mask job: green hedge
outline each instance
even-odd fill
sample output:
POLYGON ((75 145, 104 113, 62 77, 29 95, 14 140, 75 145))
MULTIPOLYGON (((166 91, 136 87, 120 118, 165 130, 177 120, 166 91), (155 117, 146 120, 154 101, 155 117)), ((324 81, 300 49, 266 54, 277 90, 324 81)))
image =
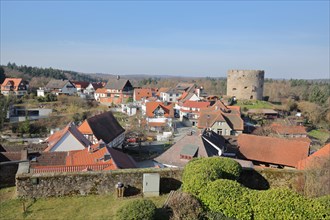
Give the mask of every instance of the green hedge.
POLYGON ((223 179, 219 179, 214 181, 207 184, 207 186, 202 189, 199 195, 200 199, 207 209, 213 212, 219 212, 224 214, 225 216, 240 219, 252 219, 252 209, 249 203, 249 198, 244 195, 248 194, 248 189, 243 187, 237 182, 232 180, 223 179))
POLYGON ((124 206, 119 209, 116 214, 117 219, 120 220, 153 220, 156 212, 156 207, 154 203, 150 200, 142 199, 138 200, 135 200, 130 202, 124 206))
POLYGON ((200 158, 192 160, 185 166, 182 178, 183 186, 183 190, 190 193, 194 195, 198 195, 201 189, 206 186, 208 182, 216 180, 220 178, 234 179, 235 180, 239 178, 242 168, 239 163, 229 158, 217 157, 211 157, 209 158, 200 158))
POLYGON ((329 219, 330 217, 329 212, 326 206, 316 199, 308 199, 304 197, 289 189, 279 188, 262 191, 258 191, 250 190, 248 197, 250 201, 254 216, 254 220, 270 219, 268 220, 275 219, 329 219))

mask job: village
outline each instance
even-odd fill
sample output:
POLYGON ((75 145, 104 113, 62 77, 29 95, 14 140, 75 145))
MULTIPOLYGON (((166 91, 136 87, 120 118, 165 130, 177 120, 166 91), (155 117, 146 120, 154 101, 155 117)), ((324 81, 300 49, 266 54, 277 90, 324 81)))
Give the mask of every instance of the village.
MULTIPOLYGON (((312 140, 308 137, 306 129, 302 124, 301 113, 297 112, 293 117, 284 116, 273 109, 250 109, 243 114, 241 107, 234 104, 241 100, 258 101, 263 100, 264 71, 235 71, 228 71, 227 88, 227 94, 221 97, 209 95, 204 91, 203 86, 192 83, 179 83, 173 88, 149 88, 133 87, 129 79, 121 79, 120 76, 106 83, 102 82, 94 83, 65 80, 52 80, 43 88, 37 89, 37 98, 44 98, 50 95, 59 96, 76 96, 82 99, 90 99, 106 107, 103 111, 81 121, 76 122, 72 121, 64 127, 51 129, 51 135, 41 139, 30 138, 36 142, 33 150, 28 148, 17 151, 11 151, 4 143, 1 149, 1 162, 10 161, 29 161, 29 173, 114 170, 118 169, 156 167, 160 168, 169 167, 184 167, 192 158, 220 156, 232 158, 240 163, 242 167, 251 169, 258 167, 283 169, 305 169, 314 157, 329 157, 329 143, 318 150, 311 151, 312 140), (126 118, 122 126, 114 115, 118 112, 124 113, 129 118, 135 118, 128 123, 126 118)), ((10 122, 30 120, 36 120, 49 116, 53 110, 44 107, 27 109, 14 106, 10 106, 8 117, 10 122)), ((6 96, 13 96, 22 97, 28 93, 28 82, 18 78, 6 78, 1 87, 1 95, 6 96)))
POLYGON ((262 70, 229 70, 227 74, 225 94, 219 95, 209 94, 204 85, 192 80, 178 81, 170 87, 137 86, 128 78, 117 76, 105 81, 93 82, 62 79, 50 79, 43 87, 31 88, 28 81, 21 78, 5 78, 1 85, 2 113, 2 127, 0 147, 0 195, 6 198, 3 204, 7 205, 2 216, 31 217, 36 213, 41 216, 49 212, 38 212, 38 202, 47 207, 53 205, 42 198, 48 198, 61 203, 62 214, 56 214, 57 218, 80 217, 94 218, 95 214, 83 212, 79 214, 69 208, 67 200, 76 201, 83 197, 87 204, 93 204, 94 195, 97 200, 96 208, 110 202, 113 208, 101 213, 108 213, 110 219, 135 219, 138 211, 141 219, 222 219, 226 216, 238 219, 253 219, 253 215, 263 218, 274 210, 267 205, 259 213, 252 203, 255 199, 262 203, 270 201, 268 197, 261 198, 263 190, 271 196, 277 192, 287 206, 297 196, 317 197, 312 204, 304 197, 300 201, 301 212, 283 212, 281 216, 301 216, 308 219, 324 219, 326 207, 322 201, 328 194, 328 163, 330 155, 329 132, 321 129, 323 124, 314 125, 311 114, 298 108, 295 103, 296 96, 289 96, 284 104, 269 101, 275 99, 264 95, 266 73, 262 70), (201 204, 206 204, 213 199, 217 202, 214 207, 202 208, 201 204), (199 190, 217 183, 215 188, 203 192, 199 190), (17 210, 22 205, 22 212, 10 213, 12 209, 17 210), (236 207, 237 199, 247 201, 236 207), (238 193, 244 189, 251 193, 238 193), (11 201, 15 202, 15 209, 10 205, 11 201), (252 207, 253 211, 244 211, 252 207))

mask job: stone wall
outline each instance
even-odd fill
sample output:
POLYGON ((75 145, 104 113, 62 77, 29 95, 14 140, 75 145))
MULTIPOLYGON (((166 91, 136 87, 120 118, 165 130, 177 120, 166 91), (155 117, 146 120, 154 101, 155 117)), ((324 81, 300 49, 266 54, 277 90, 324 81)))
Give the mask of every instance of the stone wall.
POLYGON ((24 174, 18 174, 16 177, 17 195, 20 197, 24 197, 33 198, 72 195, 103 194, 113 193, 115 190, 115 186, 120 180, 126 186, 125 193, 127 195, 135 195, 141 193, 143 189, 143 173, 159 173, 161 178, 160 181, 160 193, 167 193, 172 189, 178 189, 181 185, 182 168, 167 168, 163 169, 155 168, 149 168, 147 169, 133 169, 109 171, 90 172, 62 173, 52 173, 32 174, 28 173, 24 174))
POLYGON ((15 176, 18 169, 18 166, 19 162, 4 162, 0 163, 0 188, 4 187, 13 186, 15 185, 15 176))
MULTIPOLYGON (((166 168, 162 169, 156 168, 149 168, 145 169, 133 169, 109 171, 65 173, 43 173, 39 174, 21 173, 16 175, 17 196, 32 198, 72 195, 105 194, 113 193, 115 190, 115 186, 119 181, 124 183, 126 188, 125 193, 126 196, 135 195, 142 193, 143 187, 143 173, 159 173, 161 178, 160 181, 160 193, 167 193, 171 190, 177 190, 181 185, 181 180, 183 169, 179 168, 166 168)), ((271 188, 282 187, 296 188, 297 179, 303 175, 302 171, 279 169, 257 169, 255 170, 243 170, 239 182, 248 187, 254 189, 262 190, 271 188)))
POLYGON ((262 70, 230 70, 228 71, 227 80, 227 95, 230 96, 234 96, 238 99, 243 99, 262 100, 263 96, 264 76, 264 71, 262 70))
POLYGON ((281 187, 286 187, 294 189, 298 191, 300 190, 297 184, 300 177, 304 176, 304 171, 285 169, 256 168, 253 170, 244 170, 240 177, 239 182, 248 187, 252 189, 265 190, 265 189, 281 187))

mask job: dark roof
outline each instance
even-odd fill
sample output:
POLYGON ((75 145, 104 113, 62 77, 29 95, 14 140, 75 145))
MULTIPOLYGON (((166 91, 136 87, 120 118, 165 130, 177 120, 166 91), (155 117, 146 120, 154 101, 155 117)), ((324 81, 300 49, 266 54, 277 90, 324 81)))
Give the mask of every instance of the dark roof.
POLYGON ((199 147, 197 145, 191 144, 186 144, 188 145, 184 145, 180 153, 182 155, 186 155, 191 156, 193 157, 196 153, 199 147))
POLYGON ((31 143, 27 144, 23 144, 7 145, 0 145, 0 152, 21 152, 21 150, 26 150, 26 149, 30 151, 30 152, 35 151, 35 152, 39 151, 43 151, 46 147, 47 149, 47 145, 46 143, 36 144, 31 143))
POLYGON ((200 157, 205 157, 218 156, 218 150, 213 147, 210 143, 212 143, 221 149, 223 149, 224 145, 224 139, 219 135, 218 135, 212 131, 205 133, 204 131, 203 135, 196 133, 192 135, 187 135, 181 139, 162 154, 154 159, 156 161, 165 165, 169 165, 181 167, 184 167, 189 160, 185 159, 181 159, 180 155, 182 151, 184 152, 188 151, 191 153, 194 148, 190 146, 198 146, 197 153, 193 156, 200 157), (193 149, 186 150, 187 146, 191 148, 193 149))
POLYGON ((28 155, 30 162, 31 160, 31 166, 51 166, 62 165, 66 165, 66 157, 68 153, 69 152, 40 152, 36 153, 33 153, 28 155))
POLYGON ((108 147, 108 151, 113 161, 118 168, 122 169, 133 168, 137 168, 137 164, 136 163, 132 157, 116 149, 108 147))
POLYGON ((74 87, 74 85, 71 81, 67 80, 60 80, 52 79, 52 80, 48 82, 48 83, 45 87, 49 89, 54 89, 63 88, 69 81, 74 87))
POLYGON ((96 115, 88 119, 86 119, 93 133, 98 140, 102 139, 105 143, 109 143, 125 131, 123 127, 122 127, 114 116, 111 111, 109 111, 98 115, 96 115))
POLYGON ((178 83, 175 88, 178 90, 189 92, 193 92, 193 90, 197 87, 196 84, 192 83, 178 83))
POLYGON ((132 85, 129 80, 125 79, 115 79, 113 80, 109 80, 106 85, 105 88, 108 89, 112 89, 121 90, 125 88, 123 87, 131 87, 133 89, 132 85))

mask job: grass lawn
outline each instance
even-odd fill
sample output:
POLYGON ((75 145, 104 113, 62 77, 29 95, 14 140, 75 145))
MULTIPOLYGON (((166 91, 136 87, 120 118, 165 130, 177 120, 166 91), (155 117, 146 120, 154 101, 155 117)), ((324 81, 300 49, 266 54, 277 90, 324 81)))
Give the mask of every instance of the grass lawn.
POLYGON ((330 135, 329 131, 317 129, 315 130, 313 130, 309 132, 308 131, 308 135, 321 141, 321 142, 323 145, 326 141, 330 136, 330 135))
MULTIPOLYGON (((15 187, 0 189, 0 219, 115 219, 115 215, 117 210, 128 202, 134 200, 141 198, 142 197, 134 197, 121 199, 117 199, 112 195, 100 195, 78 196, 66 197, 48 198, 38 199, 35 201, 29 199, 26 203, 27 211, 23 214, 22 203, 20 200, 15 198, 15 187)), ((162 196, 149 198, 155 203, 158 208, 161 208, 167 198, 167 194, 162 196)), ((157 219, 168 219, 164 213, 159 209, 157 219)))
POLYGON ((239 100, 236 105, 240 106, 242 110, 245 106, 248 109, 272 109, 274 108, 273 104, 270 103, 265 101, 251 100, 239 100))

